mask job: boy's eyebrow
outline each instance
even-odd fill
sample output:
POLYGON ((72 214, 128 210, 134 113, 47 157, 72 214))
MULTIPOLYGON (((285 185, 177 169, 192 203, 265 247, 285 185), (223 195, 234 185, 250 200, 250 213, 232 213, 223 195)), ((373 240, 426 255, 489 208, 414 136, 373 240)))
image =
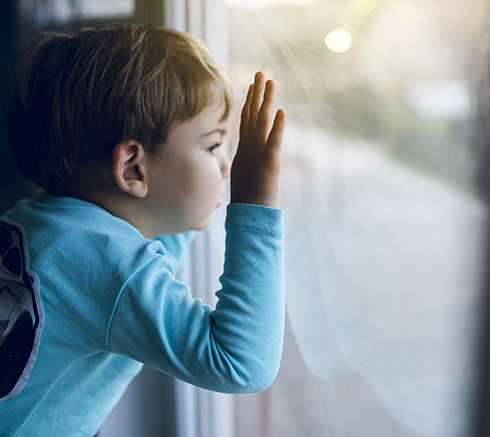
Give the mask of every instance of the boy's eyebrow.
POLYGON ((203 137, 209 136, 216 133, 220 133, 223 137, 224 136, 227 134, 227 130, 226 129, 218 128, 203 134, 200 136, 203 137))

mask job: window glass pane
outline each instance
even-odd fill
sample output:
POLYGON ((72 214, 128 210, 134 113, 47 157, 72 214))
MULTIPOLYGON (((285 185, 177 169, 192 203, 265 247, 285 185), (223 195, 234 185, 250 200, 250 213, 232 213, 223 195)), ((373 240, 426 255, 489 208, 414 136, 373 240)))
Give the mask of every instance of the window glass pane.
POLYGON ((255 70, 261 69, 277 80, 281 91, 281 104, 288 112, 288 128, 284 145, 281 200, 285 213, 287 323, 283 360, 278 379, 264 394, 236 397, 237 436, 292 436, 378 437, 467 436, 473 392, 473 357, 480 292, 483 280, 484 228, 487 210, 476 189, 480 160, 474 134, 476 86, 482 22, 488 10, 482 0, 260 0, 228 0, 231 76, 242 99, 255 70))
POLYGON ((116 17, 129 17, 133 15, 135 10, 135 0, 22 0, 19 2, 20 8, 21 16, 28 26, 32 28, 38 29, 46 25, 54 23, 65 23, 71 20, 103 19, 105 20, 116 17))

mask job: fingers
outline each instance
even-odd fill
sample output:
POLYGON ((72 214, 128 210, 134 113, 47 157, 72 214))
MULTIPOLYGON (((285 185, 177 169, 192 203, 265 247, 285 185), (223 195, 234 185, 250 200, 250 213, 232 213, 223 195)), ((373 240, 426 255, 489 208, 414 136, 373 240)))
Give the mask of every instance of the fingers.
POLYGON ((255 140, 259 143, 257 144, 265 145, 273 123, 276 101, 276 85, 272 80, 266 81, 263 101, 258 114, 255 130, 255 140))
POLYGON ((264 147, 273 148, 281 145, 285 123, 285 114, 284 110, 278 110, 274 118, 275 107, 276 103, 277 89, 275 82, 272 80, 265 81, 265 75, 260 71, 255 74, 254 83, 249 86, 245 103, 241 112, 240 135, 241 139, 260 149, 264 147))
POLYGON ((280 151, 284 135, 284 131, 286 123, 286 114, 283 109, 279 109, 276 114, 273 124, 272 128, 268 137, 266 147, 269 152, 273 152, 280 151))
POLYGON ((250 105, 248 127, 250 133, 255 130, 257 119, 262 101, 265 88, 265 78, 263 73, 259 71, 255 75, 253 87, 253 93, 251 99, 250 105))
POLYGON ((249 119, 250 111, 251 98, 253 93, 253 85, 252 83, 249 87, 247 95, 246 100, 241 113, 240 132, 240 138, 244 138, 247 132, 248 128, 248 123, 249 119))
POLYGON ((271 80, 265 81, 265 75, 260 71, 255 74, 254 83, 250 85, 245 103, 241 114, 240 135, 241 139, 247 137, 258 146, 264 147, 266 143, 273 123, 277 92, 275 82, 271 80))

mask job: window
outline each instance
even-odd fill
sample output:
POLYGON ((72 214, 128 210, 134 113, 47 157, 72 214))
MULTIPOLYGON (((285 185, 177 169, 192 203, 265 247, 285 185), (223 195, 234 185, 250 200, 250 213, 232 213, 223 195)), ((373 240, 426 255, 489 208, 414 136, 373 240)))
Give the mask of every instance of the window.
POLYGON ((242 97, 255 71, 261 68, 278 81, 288 118, 283 164, 282 206, 285 210, 286 284, 288 318, 282 366, 276 381, 265 393, 236 398, 236 436, 293 437, 300 436, 393 436, 402 437, 467 435, 474 392, 474 353, 481 288, 484 277, 485 225, 487 211, 475 186, 480 156, 474 146, 475 80, 479 66, 478 50, 486 7, 480 0, 227 0, 230 49, 230 75, 242 97))
POLYGON ((20 14, 24 22, 31 28, 40 29, 46 26, 50 26, 56 23, 61 24, 65 24, 70 21, 75 20, 111 19, 115 17, 124 18, 131 17, 135 12, 135 0, 106 0, 102 1, 92 0, 19 0, 19 6, 20 14))

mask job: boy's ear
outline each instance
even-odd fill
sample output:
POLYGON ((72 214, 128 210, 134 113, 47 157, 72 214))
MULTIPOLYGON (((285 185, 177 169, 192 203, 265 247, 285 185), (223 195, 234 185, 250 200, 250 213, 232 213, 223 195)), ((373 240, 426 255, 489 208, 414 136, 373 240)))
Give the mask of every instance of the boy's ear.
POLYGON ((148 192, 147 174, 144 160, 145 150, 141 144, 133 140, 128 140, 117 143, 113 150, 112 157, 112 172, 117 186, 123 191, 136 197, 141 198, 145 197, 148 192))

